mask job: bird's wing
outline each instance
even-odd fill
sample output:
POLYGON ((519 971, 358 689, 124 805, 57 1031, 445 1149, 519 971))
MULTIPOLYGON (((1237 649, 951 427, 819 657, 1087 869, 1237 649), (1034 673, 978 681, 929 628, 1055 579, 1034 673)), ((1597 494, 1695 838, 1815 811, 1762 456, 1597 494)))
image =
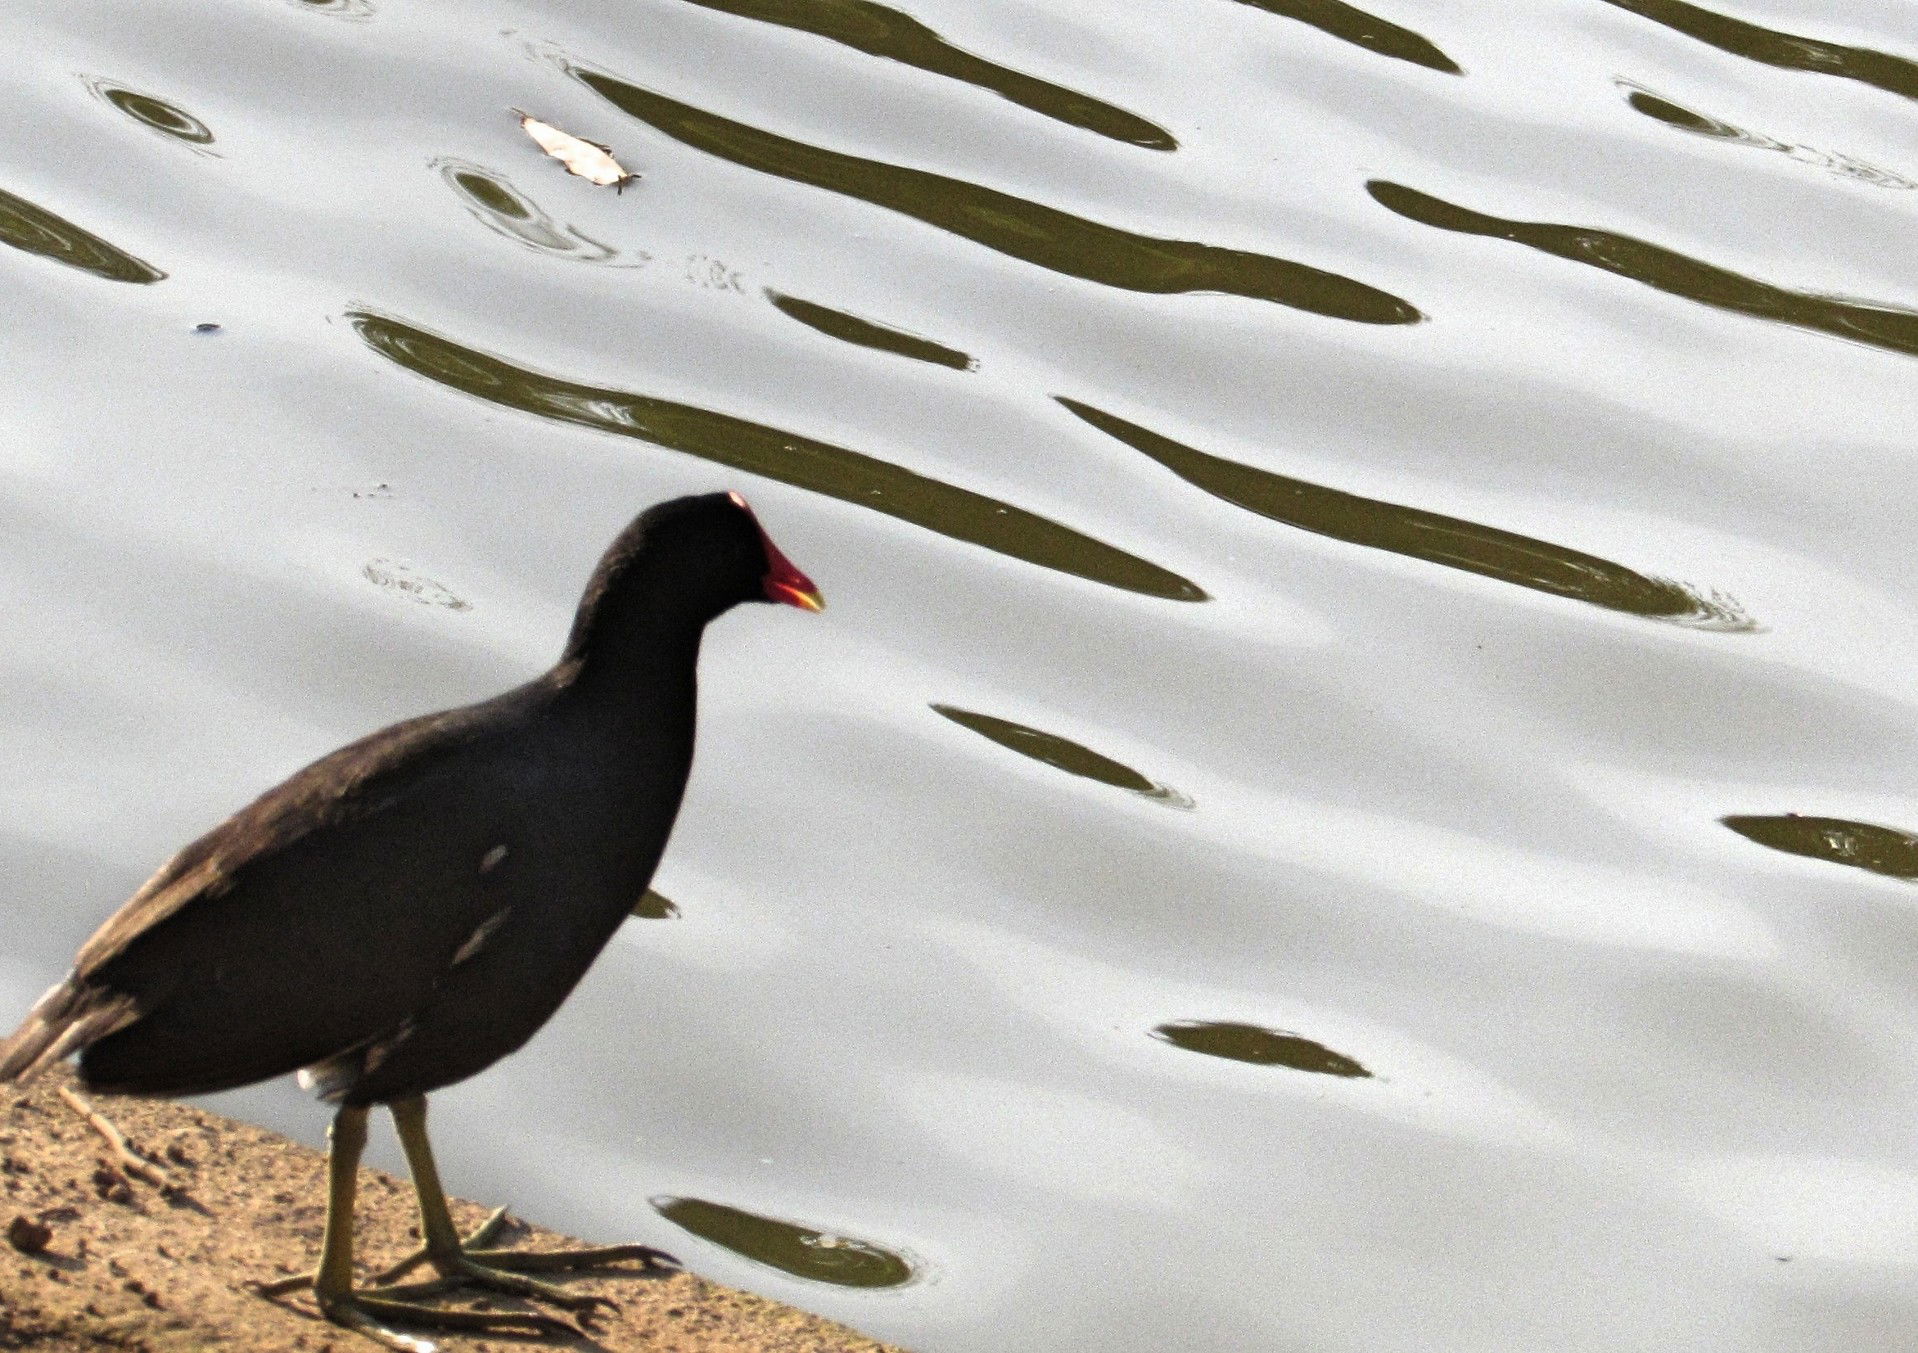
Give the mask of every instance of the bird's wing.
MULTIPOLYGON (((222 924, 223 901, 241 907, 256 899, 272 924, 273 898, 250 898, 249 880, 276 872, 275 866, 332 826, 351 836, 355 825, 390 809, 419 788, 421 762, 443 764, 477 739, 478 706, 410 720, 376 732, 314 762, 178 852, 83 945, 67 978, 46 993, 11 1037, 0 1042, 0 1081, 29 1078, 43 1066, 138 1024, 181 987, 206 986, 204 966, 224 967, 235 939, 258 938, 258 926, 222 924), (221 934, 226 931, 254 931, 253 936, 221 934)), ((269 942, 267 969, 276 967, 269 942)))
POLYGON ((423 759, 439 760, 479 737, 477 713, 486 706, 473 706, 402 721, 348 744, 311 763, 177 852, 86 941, 76 956, 72 977, 84 983, 101 974, 159 927, 188 908, 230 894, 242 878, 325 828, 346 828, 393 804, 420 781, 417 768, 423 759))
POLYGON ((539 682, 490 702, 400 723, 324 756, 177 853, 82 947, 73 970, 0 1048, 0 1074, 26 1075, 66 1052, 86 1049, 82 1070, 94 1084, 135 1093, 185 1094, 253 1083, 335 1055, 392 1029, 428 1000, 491 905, 485 855, 510 834, 514 813, 540 797, 517 758, 503 752, 544 707, 539 682))

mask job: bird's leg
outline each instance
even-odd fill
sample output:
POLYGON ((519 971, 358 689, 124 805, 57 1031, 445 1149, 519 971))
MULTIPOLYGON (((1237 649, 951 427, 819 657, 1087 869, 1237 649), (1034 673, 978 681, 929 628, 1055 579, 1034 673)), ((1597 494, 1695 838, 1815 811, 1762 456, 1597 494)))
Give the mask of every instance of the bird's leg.
MULTIPOLYGON (((469 1331, 494 1331, 511 1328, 579 1334, 579 1329, 567 1322, 536 1313, 456 1311, 441 1309, 353 1291, 353 1219, 359 1161, 365 1144, 367 1109, 350 1107, 340 1109, 329 1131, 328 1196, 320 1266, 308 1279, 320 1310, 327 1319, 362 1334, 385 1347, 405 1353, 434 1353, 436 1346, 429 1341, 400 1334, 382 1323, 389 1320, 469 1331)), ((260 1292, 270 1296, 302 1284, 297 1281, 267 1285, 260 1292)))
POLYGON ((321 1311, 330 1320, 361 1332, 385 1346, 413 1353, 425 1353, 434 1346, 385 1329, 353 1299, 352 1281, 353 1226, 358 1166, 367 1136, 365 1108, 341 1108, 329 1129, 328 1194, 320 1264, 310 1283, 321 1311))
MULTIPOLYGON (((461 1240, 452 1220, 427 1134, 425 1098, 418 1096, 394 1102, 389 1106, 411 1171, 419 1204, 425 1257, 442 1275, 437 1281, 374 1290, 381 1296, 414 1296, 470 1283, 579 1310, 613 1303, 604 1298, 575 1292, 523 1276, 523 1271, 556 1271, 604 1266, 625 1260, 642 1260, 649 1270, 677 1267, 677 1261, 649 1247, 634 1245, 555 1251, 529 1251, 473 1247, 461 1240)), ((504 1215, 498 1212, 473 1236, 476 1242, 488 1241, 504 1215)))

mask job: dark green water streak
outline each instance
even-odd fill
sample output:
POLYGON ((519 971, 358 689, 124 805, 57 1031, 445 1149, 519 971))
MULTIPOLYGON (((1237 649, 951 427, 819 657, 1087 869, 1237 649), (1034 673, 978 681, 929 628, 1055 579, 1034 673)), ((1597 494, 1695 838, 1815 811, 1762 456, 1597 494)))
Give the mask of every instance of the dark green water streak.
POLYGON ((111 280, 139 284, 151 284, 164 279, 167 274, 96 235, 23 198, 0 189, 0 242, 29 253, 40 255, 111 280))
POLYGON ((1310 25, 1334 37, 1380 55, 1395 58, 1446 73, 1461 74, 1461 67, 1425 37, 1340 0, 1239 0, 1244 4, 1310 25))
POLYGON ((817 331, 851 344, 888 352, 956 370, 972 370, 977 364, 969 355, 936 342, 881 325, 842 311, 768 290, 768 300, 783 313, 817 331))
POLYGON ((1606 0, 1610 4, 1666 26, 1720 50, 1778 68, 1846 78, 1913 99, 1918 99, 1918 61, 1879 51, 1781 32, 1744 21, 1680 0, 1606 0))
POLYGON ((1630 614, 1732 627, 1726 614, 1675 582, 1647 576, 1613 562, 1541 540, 1412 507, 1365 498, 1205 453, 1082 402, 1057 396, 1062 406, 1099 430, 1140 451, 1191 484, 1250 512, 1317 534, 1426 561, 1630 614))
POLYGON ((1715 308, 1810 329, 1910 355, 1918 355, 1918 312, 1790 290, 1727 270, 1650 242, 1596 228, 1505 219, 1463 207, 1395 183, 1373 180, 1366 185, 1375 200, 1401 216, 1441 229, 1509 240, 1715 308))
POLYGON ((1745 838, 1775 850, 1866 870, 1898 879, 1918 879, 1918 837, 1899 829, 1849 820, 1787 813, 1776 815, 1731 815, 1720 819, 1724 825, 1745 838))
POLYGON ((1127 290, 1160 294, 1214 292, 1267 300, 1325 316, 1371 324, 1408 324, 1422 319, 1420 312, 1404 300, 1351 278, 1295 262, 1241 250, 1135 234, 969 182, 816 147, 704 111, 600 73, 575 68, 574 75, 619 108, 681 142, 744 167, 835 192, 904 214, 1012 257, 1064 274, 1127 290))
POLYGON ((1079 577, 1155 597, 1184 601, 1206 601, 1206 592, 1179 575, 1036 514, 858 452, 734 416, 660 398, 560 380, 511 363, 389 317, 355 311, 347 316, 368 346, 398 365, 450 388, 547 418, 639 439, 880 512, 946 536, 1079 577))
POLYGON ((1002 66, 953 46, 933 30, 898 9, 869 0, 689 0, 704 7, 821 36, 857 50, 979 87, 1055 120, 1123 142, 1157 150, 1174 150, 1178 144, 1170 133, 1143 118, 1085 94, 1002 66))

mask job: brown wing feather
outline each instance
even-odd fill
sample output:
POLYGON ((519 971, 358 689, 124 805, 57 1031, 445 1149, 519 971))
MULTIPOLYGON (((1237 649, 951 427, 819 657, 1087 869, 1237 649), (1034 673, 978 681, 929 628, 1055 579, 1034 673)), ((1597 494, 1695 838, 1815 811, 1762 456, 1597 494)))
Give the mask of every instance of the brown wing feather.
POLYGON ((472 736, 472 707, 402 721, 344 746, 313 762, 177 852, 86 941, 76 956, 73 977, 85 981, 142 936, 196 901, 225 893, 248 864, 274 855, 321 828, 347 823, 379 805, 383 783, 402 777, 428 751, 449 750, 472 736))
POLYGON ((436 854, 455 862, 484 852, 438 830, 438 802, 450 787, 487 774, 482 730, 495 737, 523 724, 540 702, 533 686, 490 702, 393 725, 319 759, 178 852, 85 943, 70 974, 0 1049, 0 1080, 27 1075, 74 1050, 85 1050, 81 1073, 100 1088, 173 1095, 227 1088, 282 1074, 377 1035, 425 997, 474 923, 464 915, 465 870, 430 868, 436 854), (430 896, 396 898, 388 881, 396 860, 407 860, 430 896))
POLYGON ((81 1047, 120 1029, 137 1016, 130 998, 111 998, 82 1011, 74 1009, 81 993, 68 983, 60 984, 45 994, 19 1029, 0 1046, 0 1082, 29 1083, 41 1070, 81 1047))

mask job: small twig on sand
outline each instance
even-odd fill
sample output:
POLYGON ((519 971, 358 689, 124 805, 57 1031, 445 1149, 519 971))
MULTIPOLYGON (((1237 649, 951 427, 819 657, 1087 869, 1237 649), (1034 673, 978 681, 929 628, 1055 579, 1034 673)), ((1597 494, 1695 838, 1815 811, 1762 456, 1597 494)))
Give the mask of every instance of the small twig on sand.
POLYGON ((58 1093, 111 1147, 117 1162, 125 1174, 142 1179, 165 1194, 176 1192, 176 1186, 168 1173, 136 1150, 113 1122, 94 1108, 84 1097, 68 1087, 61 1087, 58 1093))

